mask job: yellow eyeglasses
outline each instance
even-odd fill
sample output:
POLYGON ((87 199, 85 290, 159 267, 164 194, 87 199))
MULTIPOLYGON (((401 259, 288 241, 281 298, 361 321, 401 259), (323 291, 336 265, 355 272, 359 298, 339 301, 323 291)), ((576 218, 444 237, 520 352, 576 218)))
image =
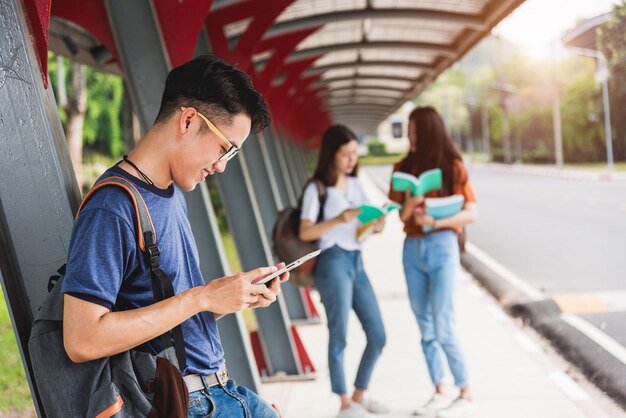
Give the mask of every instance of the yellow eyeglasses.
MULTIPOLYGON (((218 161, 225 160, 227 161, 233 158, 241 149, 230 142, 225 135, 205 116, 199 112, 195 109, 197 114, 200 118, 204 120, 209 129, 215 134, 223 141, 226 146, 226 150, 218 159, 218 161)), ((189 107, 180 107, 181 111, 185 111, 189 107)))

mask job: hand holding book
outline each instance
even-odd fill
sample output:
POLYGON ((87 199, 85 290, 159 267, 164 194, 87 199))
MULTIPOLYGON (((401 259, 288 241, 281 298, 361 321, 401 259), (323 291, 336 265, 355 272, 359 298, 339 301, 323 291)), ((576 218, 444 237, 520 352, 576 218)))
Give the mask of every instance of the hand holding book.
POLYGON ((361 211, 358 216, 359 221, 363 224, 366 224, 381 217, 386 216, 390 212, 394 210, 399 209, 401 206, 395 203, 388 203, 380 207, 369 205, 362 205, 357 208, 361 211))
POLYGON ((382 230, 380 223, 384 221, 385 216, 392 211, 401 208, 401 206, 395 203, 388 203, 380 207, 370 205, 363 205, 358 208, 361 212, 357 217, 362 224, 357 231, 357 240, 362 242, 374 232, 377 232, 377 226, 382 230))
MULTIPOLYGON (((431 217, 436 221, 437 220, 448 218, 457 214, 463 209, 465 199, 463 195, 455 194, 455 195, 439 198, 425 198, 425 213, 431 217)), ((433 229, 431 226, 423 225, 424 232, 429 232, 433 229)))

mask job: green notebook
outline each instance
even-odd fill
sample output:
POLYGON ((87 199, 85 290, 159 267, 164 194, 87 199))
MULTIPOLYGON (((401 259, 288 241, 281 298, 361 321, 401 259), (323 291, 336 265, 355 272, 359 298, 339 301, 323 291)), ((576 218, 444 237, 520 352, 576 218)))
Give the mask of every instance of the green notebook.
POLYGON ((442 169, 436 168, 424 172, 418 177, 402 172, 395 172, 392 176, 392 190, 403 192, 410 189, 413 196, 422 196, 431 191, 441 189, 442 185, 442 169))

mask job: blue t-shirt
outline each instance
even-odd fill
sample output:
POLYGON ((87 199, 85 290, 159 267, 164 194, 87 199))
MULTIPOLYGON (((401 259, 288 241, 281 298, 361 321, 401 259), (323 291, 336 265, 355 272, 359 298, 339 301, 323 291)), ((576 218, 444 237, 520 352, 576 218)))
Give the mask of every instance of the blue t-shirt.
MULTIPOLYGON (((144 307, 153 303, 150 268, 148 260, 138 247, 136 235, 136 222, 133 205, 127 192, 118 187, 108 186, 95 192, 80 212, 73 229, 62 292, 116 310, 124 310, 144 307)), ((115 165, 104 173, 102 178, 114 175, 123 176, 134 183, 145 201, 152 219, 161 256, 161 268, 171 279, 176 295, 191 288, 205 284, 200 271, 198 253, 187 215, 186 203, 182 192, 174 186, 162 190, 141 181, 115 165)), ((210 312, 201 312, 182 323, 188 367, 182 373, 214 374, 225 361, 214 314, 210 312)), ((154 355, 162 350, 158 337, 147 344, 154 355)))

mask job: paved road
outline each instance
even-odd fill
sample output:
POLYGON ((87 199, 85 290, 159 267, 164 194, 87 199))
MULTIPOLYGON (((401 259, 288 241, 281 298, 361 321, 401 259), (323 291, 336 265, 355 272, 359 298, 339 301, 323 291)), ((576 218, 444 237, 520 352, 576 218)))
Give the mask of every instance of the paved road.
MULTIPOLYGON (((467 230, 470 241, 529 284, 562 302, 562 309, 577 313, 620 343, 626 346, 626 182, 577 181, 490 170, 473 167, 469 172, 478 198, 479 221, 467 230)), ((364 167, 381 185, 388 185, 391 167, 364 167)))

